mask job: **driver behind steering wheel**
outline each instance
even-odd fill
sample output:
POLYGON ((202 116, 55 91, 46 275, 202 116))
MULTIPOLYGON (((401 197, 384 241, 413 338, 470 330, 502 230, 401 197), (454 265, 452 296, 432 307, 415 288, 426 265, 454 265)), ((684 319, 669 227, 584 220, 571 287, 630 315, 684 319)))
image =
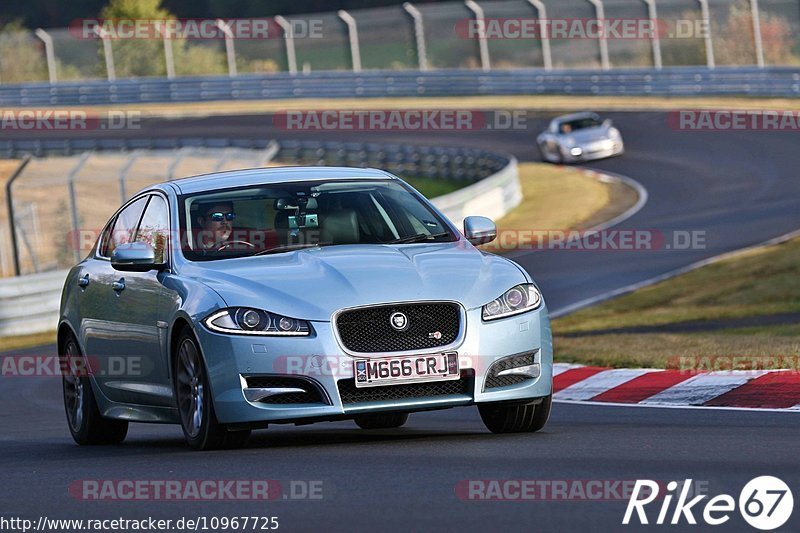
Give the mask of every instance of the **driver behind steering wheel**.
POLYGON ((217 202, 201 204, 198 209, 197 223, 200 229, 196 236, 197 251, 206 253, 218 251, 222 247, 224 243, 229 242, 231 236, 233 232, 232 224, 236 217, 232 202, 221 201, 217 202))

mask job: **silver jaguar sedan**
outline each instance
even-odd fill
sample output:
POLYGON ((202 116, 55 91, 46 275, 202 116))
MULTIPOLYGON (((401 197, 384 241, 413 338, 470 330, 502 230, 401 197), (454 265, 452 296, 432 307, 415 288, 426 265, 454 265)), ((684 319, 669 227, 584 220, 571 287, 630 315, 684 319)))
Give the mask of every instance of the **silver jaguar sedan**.
POLYGON ((610 157, 624 154, 624 143, 618 129, 613 126, 610 119, 602 120, 596 113, 582 112, 561 116, 553 119, 546 130, 537 137, 537 144, 543 160, 554 163, 573 163, 610 157))
POLYGON ((253 431, 269 424, 351 420, 364 430, 402 427, 411 412, 476 404, 487 429, 497 433, 541 430, 549 416, 552 392, 552 344, 549 317, 542 297, 532 278, 514 262, 475 248, 497 236, 494 222, 482 217, 466 217, 462 233, 417 191, 397 177, 380 170, 325 167, 287 167, 218 173, 161 183, 135 194, 107 223, 91 253, 68 273, 61 301, 58 346, 64 372, 63 393, 70 433, 78 444, 121 443, 131 422, 180 423, 189 445, 197 449, 241 446, 253 431))

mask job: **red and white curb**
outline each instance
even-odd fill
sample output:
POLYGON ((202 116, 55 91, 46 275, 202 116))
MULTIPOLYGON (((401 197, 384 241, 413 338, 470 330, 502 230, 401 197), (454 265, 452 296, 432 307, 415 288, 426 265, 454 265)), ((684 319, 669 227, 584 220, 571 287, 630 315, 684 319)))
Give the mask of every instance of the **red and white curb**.
POLYGON ((726 371, 694 372, 682 370, 640 369, 617 369, 569 364, 555 363, 553 380, 554 400, 566 402, 595 402, 605 404, 620 404, 659 407, 711 407, 800 411, 800 372, 784 370, 726 371))

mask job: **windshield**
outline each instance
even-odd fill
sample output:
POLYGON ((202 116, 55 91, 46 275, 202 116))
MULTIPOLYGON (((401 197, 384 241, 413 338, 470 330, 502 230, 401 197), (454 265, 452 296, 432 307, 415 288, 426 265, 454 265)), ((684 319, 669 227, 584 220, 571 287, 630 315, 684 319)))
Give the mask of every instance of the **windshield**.
POLYGON ((285 252, 304 248, 350 244, 408 244, 412 243, 453 241, 459 239, 438 216, 410 189, 397 180, 343 180, 284 183, 200 193, 181 196, 181 234, 186 236, 182 248, 187 259, 201 261, 285 252))
POLYGON ((583 129, 600 127, 603 123, 596 117, 586 117, 583 118, 566 122, 562 122, 559 127, 559 133, 568 133, 583 129))

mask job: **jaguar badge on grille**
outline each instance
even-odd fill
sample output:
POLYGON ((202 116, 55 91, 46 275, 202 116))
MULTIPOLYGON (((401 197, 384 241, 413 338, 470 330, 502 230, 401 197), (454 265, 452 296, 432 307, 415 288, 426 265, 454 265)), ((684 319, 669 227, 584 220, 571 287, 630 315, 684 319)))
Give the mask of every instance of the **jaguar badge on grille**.
POLYGON ((409 325, 409 321, 407 316, 403 313, 399 312, 396 312, 390 315, 390 323, 393 328, 398 331, 403 331, 407 329, 409 325))

